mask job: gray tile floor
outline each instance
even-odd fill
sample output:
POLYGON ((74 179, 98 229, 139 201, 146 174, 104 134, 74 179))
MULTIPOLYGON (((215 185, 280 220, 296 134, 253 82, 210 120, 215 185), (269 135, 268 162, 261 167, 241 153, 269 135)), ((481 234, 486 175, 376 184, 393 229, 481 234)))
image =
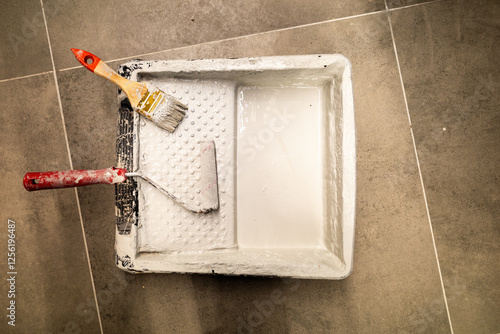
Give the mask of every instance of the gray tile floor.
POLYGON ((0 89, 2 96, 0 167, 1 243, 7 248, 7 220, 16 221, 16 327, 8 326, 7 251, 3 252, 0 305, 4 313, 0 333, 476 333, 500 333, 500 2, 493 0, 474 1, 362 0, 324 1, 171 1, 167 4, 157 0, 135 2, 111 1, 35 0, 18 2, 2 1, 0 48, 0 89), (179 59, 341 53, 352 61, 357 134, 357 220, 353 274, 343 281, 326 281, 192 275, 129 275, 114 267, 114 189, 108 186, 29 193, 23 189, 21 179, 26 171, 102 168, 115 164, 116 87, 79 67, 69 47, 91 50, 115 67, 129 59, 179 59), (283 292, 283 302, 264 312, 261 307, 275 289, 283 292))

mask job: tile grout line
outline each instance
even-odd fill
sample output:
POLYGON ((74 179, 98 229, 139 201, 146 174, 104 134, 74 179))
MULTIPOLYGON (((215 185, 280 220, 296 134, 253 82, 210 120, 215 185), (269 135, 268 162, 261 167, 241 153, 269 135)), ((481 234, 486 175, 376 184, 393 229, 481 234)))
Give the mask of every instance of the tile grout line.
MULTIPOLYGON (((446 310, 451 334, 454 334, 454 332, 447 298, 437 249, 428 203, 423 177, 422 173, 412 125, 405 88, 396 45, 395 38, 389 11, 387 11, 388 22, 391 34, 392 42, 398 69, 401 86, 407 115, 410 127, 410 132, 417 164, 417 167, 425 205, 427 217, 431 234, 434 251, 438 272, 446 310)), ((387 0, 384 0, 386 8, 387 10, 387 0)), ((441 0, 426 2, 429 3, 437 2, 441 0)))
MULTIPOLYGON (((176 51, 192 47, 195 47, 205 45, 209 45, 221 42, 225 42, 243 38, 253 37, 266 34, 277 32, 281 32, 295 29, 299 28, 303 28, 329 23, 351 19, 378 14, 381 14, 385 12, 384 10, 377 11, 349 16, 310 23, 288 27, 266 31, 232 37, 216 40, 204 42, 196 44, 185 45, 168 49, 165 49, 142 54, 138 54, 130 56, 112 59, 102 60, 106 62, 111 62, 127 60, 135 58, 140 57, 148 56, 165 52, 169 52, 176 51)), ((57 70, 60 71, 64 71, 81 68, 83 66, 76 66, 57 70)), ((443 1, 441 0, 434 0, 437 1, 443 1)))
MULTIPOLYGON (((214 44, 220 42, 232 41, 241 38, 253 37, 266 34, 291 30, 300 28, 304 28, 318 25, 357 18, 367 16, 384 13, 388 11, 395 11, 412 7, 443 1, 445 0, 430 0, 430 1, 389 9, 381 10, 337 18, 320 21, 276 29, 250 34, 231 37, 224 39, 216 40, 189 45, 182 46, 136 55, 108 60, 106 62, 110 62, 126 60, 132 58, 147 56, 165 52, 181 50, 185 48, 214 44)), ((62 71, 79 68, 79 66, 59 70, 62 71)))
MULTIPOLYGON (((164 52, 170 52, 184 49, 186 48, 212 44, 220 42, 224 42, 234 40, 241 38, 255 37, 256 36, 270 33, 279 32, 300 28, 303 28, 328 23, 345 20, 377 14, 381 14, 390 10, 390 12, 413 7, 444 1, 446 0, 431 0, 431 1, 393 8, 386 8, 385 10, 381 10, 365 13, 348 16, 326 20, 288 27, 249 34, 245 35, 241 35, 224 39, 210 41, 187 45, 141 54, 107 60, 102 60, 106 62, 110 62, 126 60, 146 56, 152 55, 164 52)), ((49 72, 44 72, 21 77, 17 77, 0 80, 0 83, 6 81, 15 80, 49 73, 53 71, 47 71, 49 72)), ((81 68, 81 66, 74 66, 56 70, 60 72, 70 70, 81 68)))
POLYGON ((433 3, 445 1, 446 0, 432 0, 424 2, 414 4, 398 7, 392 8, 388 8, 387 1, 388 0, 385 0, 385 4, 386 10, 390 12, 408 8, 431 4, 433 3))
POLYGON ((39 76, 46 74, 52 73, 54 71, 52 70, 50 71, 42 72, 28 75, 16 77, 11 78, 3 79, 0 80, 0 83, 5 82, 7 82, 15 80, 28 78, 32 77, 39 76))
MULTIPOLYGON (((54 78, 58 101, 61 117, 63 129, 68 155, 69 160, 70 168, 73 169, 73 165, 70 150, 69 142, 67 133, 59 88, 56 71, 50 39, 49 34, 47 22, 44 9, 43 0, 40 0, 40 3, 45 26, 46 33, 52 65, 54 78)), ((77 206, 81 227, 88 266, 95 302, 101 334, 103 334, 103 330, 95 286, 90 260, 89 252, 84 229, 83 220, 79 198, 77 189, 75 187, 75 194, 77 206)))
MULTIPOLYGON (((107 60, 103 60, 106 62, 112 62, 125 60, 152 55, 164 52, 169 52, 181 50, 187 48, 213 44, 220 42, 225 42, 243 38, 253 37, 266 34, 291 30, 299 28, 304 28, 329 23, 351 19, 378 14, 381 14, 388 11, 394 11, 432 3, 444 1, 446 0, 432 0, 427 2, 414 4, 405 6, 388 9, 375 11, 371 12, 331 19, 287 27, 260 32, 221 39, 194 44, 187 45, 141 54, 107 60)), ((57 70, 60 71, 66 71, 81 68, 81 66, 75 66, 57 70)))

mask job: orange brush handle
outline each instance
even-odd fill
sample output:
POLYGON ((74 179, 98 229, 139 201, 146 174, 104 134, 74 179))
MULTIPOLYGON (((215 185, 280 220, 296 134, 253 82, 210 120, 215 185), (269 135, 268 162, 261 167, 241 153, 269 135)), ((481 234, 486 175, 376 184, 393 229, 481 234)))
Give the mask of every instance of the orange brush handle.
POLYGON ((73 49, 71 49, 75 56, 78 61, 89 70, 93 73, 99 62, 102 60, 98 57, 89 52, 79 49, 71 48, 73 49))
POLYGON ((101 76, 118 85, 127 95, 133 107, 135 107, 147 92, 147 87, 145 83, 140 83, 126 79, 119 75, 107 65, 98 57, 91 53, 84 50, 72 48, 72 51, 79 62, 90 71, 101 76))
POLYGON ((121 85, 131 81, 120 76, 106 64, 98 57, 91 53, 84 50, 71 48, 77 60, 85 67, 89 70, 113 82, 121 87, 121 85))

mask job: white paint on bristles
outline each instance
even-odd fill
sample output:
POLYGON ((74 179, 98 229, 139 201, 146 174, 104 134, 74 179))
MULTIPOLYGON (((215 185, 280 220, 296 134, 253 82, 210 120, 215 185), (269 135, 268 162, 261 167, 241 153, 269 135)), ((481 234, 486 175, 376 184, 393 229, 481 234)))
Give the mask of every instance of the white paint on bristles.
POLYGON ((135 167, 170 190, 186 197, 200 192, 200 160, 197 147, 203 140, 214 140, 216 148, 220 209, 207 214, 195 214, 186 210, 150 185, 138 179, 139 215, 137 226, 133 226, 130 235, 116 235, 116 250, 118 258, 130 258, 124 268, 139 272, 167 272, 212 273, 235 275, 264 275, 309 278, 342 279, 349 275, 352 268, 355 192, 355 137, 350 64, 345 57, 339 55, 305 56, 177 61, 144 62, 144 69, 133 72, 131 79, 149 82, 188 105, 189 109, 185 118, 174 133, 167 133, 139 114, 135 115, 135 167))

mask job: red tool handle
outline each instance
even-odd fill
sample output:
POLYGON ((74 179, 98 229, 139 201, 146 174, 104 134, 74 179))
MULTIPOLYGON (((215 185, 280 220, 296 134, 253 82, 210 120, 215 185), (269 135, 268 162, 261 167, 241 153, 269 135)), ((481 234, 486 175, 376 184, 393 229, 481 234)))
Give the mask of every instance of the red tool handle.
POLYGON ((96 170, 76 170, 26 173, 23 179, 24 188, 29 191, 60 188, 76 187, 95 184, 112 184, 125 181, 128 178, 124 175, 128 170, 112 167, 111 168, 96 170))
POLYGON ((72 48, 71 49, 75 56, 78 61, 84 66, 92 72, 94 72, 99 62, 101 62, 101 59, 93 54, 84 50, 72 48))

